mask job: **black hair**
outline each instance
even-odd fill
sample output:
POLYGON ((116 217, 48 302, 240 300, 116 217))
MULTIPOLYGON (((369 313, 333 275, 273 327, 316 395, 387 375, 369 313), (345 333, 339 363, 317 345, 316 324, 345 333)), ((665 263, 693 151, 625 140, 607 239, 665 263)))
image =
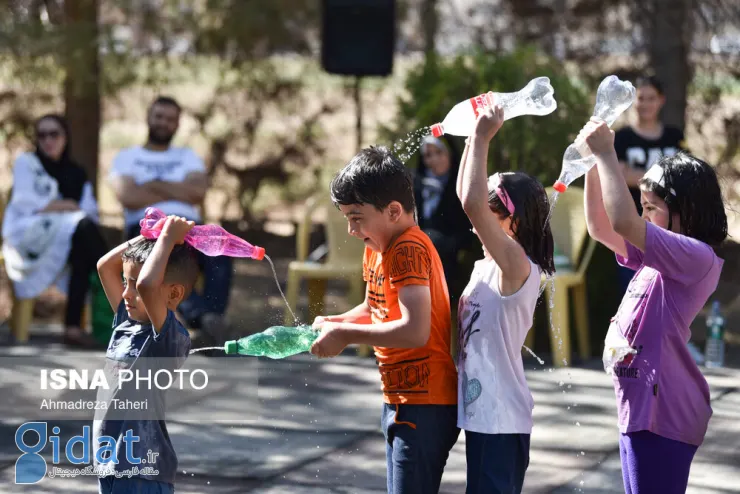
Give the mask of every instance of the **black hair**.
MULTIPOLYGON (((543 270, 548 276, 554 274, 555 270, 554 261, 554 241, 548 219, 550 209, 549 202, 545 189, 539 181, 527 174, 522 172, 500 173, 501 184, 514 206, 511 229, 516 239, 522 247, 529 258, 543 270)), ((488 200, 489 208, 495 213, 505 219, 511 215, 499 197, 496 190, 489 187, 489 196, 488 200)))
POLYGON ((712 246, 717 246, 725 240, 728 234, 728 223, 720 185, 714 168, 707 163, 685 152, 680 152, 675 155, 663 158, 654 165, 663 168, 664 187, 645 177, 639 181, 640 190, 653 192, 666 202, 671 216, 674 212, 679 215, 682 233, 712 246), (671 191, 675 191, 675 196, 671 191))
MULTIPOLYGON (((174 246, 169 257, 164 277, 164 281, 168 283, 182 284, 185 288, 185 298, 189 295, 196 281, 199 271, 199 267, 195 250, 194 248, 187 244, 183 243, 174 246)), ((143 265, 153 250, 157 241, 143 238, 129 245, 122 255, 123 261, 143 265)))
POLYGON ((177 109, 178 114, 181 113, 181 107, 177 101, 173 98, 168 96, 158 96, 151 104, 149 108, 150 112, 155 105, 162 105, 171 106, 177 109))
POLYGON ((636 82, 635 87, 638 88, 646 86, 651 86, 656 90, 659 95, 664 95, 663 85, 658 78, 653 75, 643 76, 637 78, 636 82))
POLYGON ((415 213, 415 200, 411 173, 398 158, 393 155, 388 148, 381 146, 371 146, 360 151, 333 179, 330 187, 332 201, 337 205, 366 204, 371 205, 381 211, 393 201, 400 202, 405 212, 415 213))

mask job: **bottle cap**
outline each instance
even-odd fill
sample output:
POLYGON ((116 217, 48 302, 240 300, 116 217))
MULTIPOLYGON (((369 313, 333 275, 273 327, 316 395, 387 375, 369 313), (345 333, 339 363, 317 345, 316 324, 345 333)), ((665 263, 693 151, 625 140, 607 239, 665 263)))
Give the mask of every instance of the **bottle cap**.
POLYGON ((443 127, 441 123, 437 123, 433 125, 432 124, 431 129, 433 136, 438 138, 442 136, 444 134, 443 127))
POLYGON ((252 255, 252 258, 256 260, 263 260, 263 259, 265 255, 265 249, 261 247, 255 246, 254 251, 252 255))
POLYGON ((567 185, 566 185, 558 179, 553 186, 553 189, 559 193, 564 193, 567 189, 567 185))
POLYGON ((237 349, 238 345, 236 340, 231 340, 226 342, 224 346, 224 350, 226 354, 238 354, 237 349))

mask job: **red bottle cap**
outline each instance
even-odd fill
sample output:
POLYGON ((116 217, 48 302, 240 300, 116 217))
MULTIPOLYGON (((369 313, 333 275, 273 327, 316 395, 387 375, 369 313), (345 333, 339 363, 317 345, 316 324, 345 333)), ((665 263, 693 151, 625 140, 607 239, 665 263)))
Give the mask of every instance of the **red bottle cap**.
POLYGON ((559 193, 563 193, 567 190, 567 186, 562 182, 558 179, 553 186, 554 190, 558 192, 559 193))
POLYGON ((442 136, 444 133, 443 128, 441 123, 437 123, 437 124, 432 125, 431 128, 433 136, 438 138, 442 136))
POLYGON ((263 260, 265 253, 265 249, 261 247, 255 246, 252 258, 256 260, 263 260))

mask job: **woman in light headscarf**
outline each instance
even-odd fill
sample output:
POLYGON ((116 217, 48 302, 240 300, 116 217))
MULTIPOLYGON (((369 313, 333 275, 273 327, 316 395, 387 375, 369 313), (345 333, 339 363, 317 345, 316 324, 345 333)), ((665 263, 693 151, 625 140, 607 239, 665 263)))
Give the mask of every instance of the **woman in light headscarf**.
POLYGON ((450 293, 455 294, 460 290, 453 290, 457 281, 458 254, 460 250, 469 248, 473 238, 471 225, 457 197, 455 189, 460 157, 451 146, 439 138, 428 136, 423 140, 414 183, 419 226, 431 239, 441 258, 450 293))
POLYGON ((89 287, 90 276, 95 271, 97 260, 108 251, 98 228, 98 210, 92 187, 83 168, 73 161, 70 155, 68 126, 62 116, 51 114, 40 118, 35 124, 36 150, 19 155, 14 164, 12 193, 2 223, 3 251, 7 273, 13 284, 15 296, 20 299, 35 298, 55 282, 62 291, 68 292, 64 323, 64 343, 77 346, 92 347, 96 343, 82 328, 82 313, 89 287))

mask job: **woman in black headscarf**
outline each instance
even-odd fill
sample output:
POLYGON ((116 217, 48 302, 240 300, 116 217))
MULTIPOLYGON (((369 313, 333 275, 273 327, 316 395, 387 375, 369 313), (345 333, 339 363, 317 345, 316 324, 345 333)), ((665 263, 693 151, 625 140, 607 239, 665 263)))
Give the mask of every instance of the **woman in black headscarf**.
POLYGON ((90 347, 94 345, 94 339, 82 329, 82 313, 89 286, 90 277, 96 268, 97 260, 106 253, 106 246, 98 227, 98 213, 92 187, 83 168, 73 161, 70 155, 68 127, 63 117, 51 113, 40 118, 35 124, 36 152, 21 154, 14 163, 12 193, 2 222, 3 252, 8 274, 14 285, 15 296, 20 299, 34 298, 55 282, 67 295, 64 340, 67 344, 90 347))
MULTIPOLYGON (((441 139, 429 136, 422 141, 419 161, 414 180, 414 188, 419 227, 430 237, 441 258, 450 293, 453 297, 460 290, 455 290, 458 279, 458 255, 461 249, 470 248, 473 238, 471 231, 472 227, 457 197, 455 189, 460 157, 451 146, 441 139)), ((464 273, 467 280, 468 273, 464 273)))

